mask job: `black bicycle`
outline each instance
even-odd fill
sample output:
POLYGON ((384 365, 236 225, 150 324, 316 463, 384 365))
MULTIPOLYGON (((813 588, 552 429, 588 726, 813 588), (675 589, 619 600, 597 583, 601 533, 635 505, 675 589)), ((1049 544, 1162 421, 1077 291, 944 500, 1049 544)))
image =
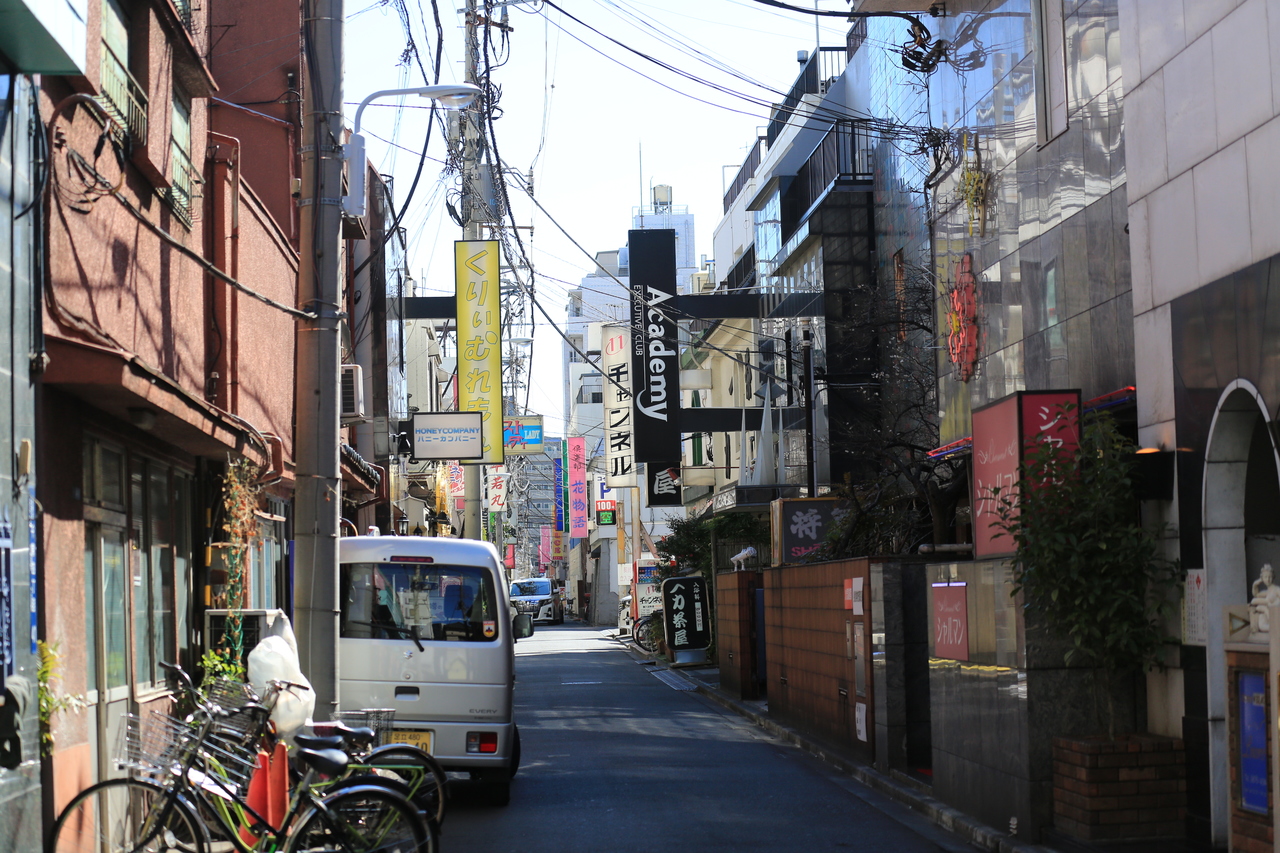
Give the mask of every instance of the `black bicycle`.
POLYGON ((658 653, 660 642, 664 640, 663 612, 660 608, 636 621, 632 627, 633 637, 637 645, 643 650, 649 653, 658 653))
MULTIPOLYGON (((322 797, 313 791, 317 778, 343 776, 349 760, 341 750, 297 750, 307 772, 291 794, 287 811, 278 828, 246 802, 247 781, 240 767, 257 763, 258 743, 270 708, 254 701, 230 711, 199 697, 194 714, 183 721, 157 715, 129 728, 117 765, 130 775, 97 783, 78 794, 56 818, 47 847, 48 853, 99 853, 104 850, 139 853, 205 853, 213 848, 241 853, 374 853, 437 853, 437 836, 434 827, 401 795, 380 784, 356 784, 322 797)), ((199 696, 184 670, 164 663, 194 698, 199 696)), ((271 693, 300 687, 286 682, 269 682, 271 693)))

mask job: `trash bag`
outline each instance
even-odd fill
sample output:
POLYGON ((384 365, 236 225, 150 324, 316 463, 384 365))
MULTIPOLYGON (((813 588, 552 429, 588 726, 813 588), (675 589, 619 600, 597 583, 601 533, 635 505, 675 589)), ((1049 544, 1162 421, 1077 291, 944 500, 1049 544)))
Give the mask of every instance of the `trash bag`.
POLYGON ((278 736, 286 740, 303 727, 313 714, 316 698, 309 681, 301 671, 295 638, 287 619, 281 616, 271 626, 272 636, 266 637, 248 653, 248 680, 258 695, 265 695, 268 681, 274 679, 305 685, 306 689, 298 688, 281 691, 271 714, 278 736))

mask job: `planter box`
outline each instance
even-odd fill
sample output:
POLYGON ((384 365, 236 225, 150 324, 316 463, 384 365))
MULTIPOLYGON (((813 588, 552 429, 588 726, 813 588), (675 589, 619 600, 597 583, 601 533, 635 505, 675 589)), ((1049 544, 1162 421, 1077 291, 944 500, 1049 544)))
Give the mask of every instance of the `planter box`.
POLYGON ((1186 803, 1186 770, 1184 741, 1151 735, 1125 735, 1113 740, 1103 737, 1070 738, 1056 737, 1053 742, 1054 825, 1062 832, 1090 842, 1126 839, 1179 838, 1185 835, 1186 803))

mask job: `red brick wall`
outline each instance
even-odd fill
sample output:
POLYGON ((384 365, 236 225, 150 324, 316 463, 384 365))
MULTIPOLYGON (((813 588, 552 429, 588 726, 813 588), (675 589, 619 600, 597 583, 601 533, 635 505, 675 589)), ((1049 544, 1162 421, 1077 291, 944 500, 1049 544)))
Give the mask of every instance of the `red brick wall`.
POLYGON ((762 583, 762 576, 756 572, 728 572, 716 574, 716 590, 717 645, 721 689, 741 699, 753 699, 758 697, 759 691, 753 672, 756 663, 755 642, 751 632, 752 598, 762 583))
POLYGON ((869 589, 869 562, 865 559, 768 568, 765 572, 765 598, 769 709, 772 717, 847 750, 866 761, 874 760, 874 729, 870 658, 870 602, 861 618, 845 607, 844 580, 855 577, 863 578, 864 590, 869 589), (860 654, 865 667, 865 696, 857 696, 854 654, 850 653, 855 622, 863 622, 863 647, 860 654), (866 704, 866 741, 859 740, 856 733, 856 704, 866 704))
POLYGON ((1053 744, 1054 774, 1054 823, 1057 828, 1078 838, 1093 841, 1184 836, 1186 809, 1186 779, 1185 748, 1182 740, 1148 735, 1127 735, 1115 740, 1100 738, 1055 738, 1053 744))

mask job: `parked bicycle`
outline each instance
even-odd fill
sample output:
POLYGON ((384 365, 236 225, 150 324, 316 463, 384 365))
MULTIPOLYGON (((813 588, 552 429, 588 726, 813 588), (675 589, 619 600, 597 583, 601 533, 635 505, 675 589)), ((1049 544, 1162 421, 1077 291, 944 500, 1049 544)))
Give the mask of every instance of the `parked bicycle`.
POLYGON ((650 653, 657 653, 661 643, 664 639, 663 612, 660 608, 636 621, 632 627, 633 638, 638 646, 643 650, 650 653))
POLYGON ((246 701, 240 708, 228 710, 200 695, 180 666, 161 664, 175 675, 195 703, 195 710, 185 721, 157 714, 129 726, 117 764, 130 775, 93 784, 72 799, 55 820, 47 848, 50 853, 98 853, 103 850, 137 853, 232 851, 239 853, 292 853, 324 851, 335 853, 436 853, 436 828, 402 795, 381 784, 352 784, 323 797, 315 791, 318 778, 343 776, 350 762, 341 750, 297 750, 306 771, 292 793, 284 819, 278 828, 246 802, 249 773, 244 768, 256 766, 259 743, 266 733, 271 704, 281 691, 302 687, 285 681, 269 681, 269 695, 261 702, 246 701))

